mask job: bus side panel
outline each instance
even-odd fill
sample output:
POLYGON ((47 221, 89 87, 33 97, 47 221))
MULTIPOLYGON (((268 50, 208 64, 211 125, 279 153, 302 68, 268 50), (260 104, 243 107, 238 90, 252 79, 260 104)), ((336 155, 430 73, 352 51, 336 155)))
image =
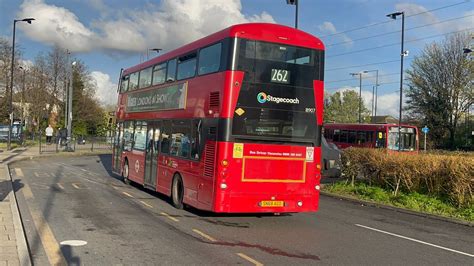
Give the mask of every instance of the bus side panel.
POLYGON ((127 152, 127 156, 129 165, 129 178, 130 180, 139 184, 143 184, 144 182, 144 164, 145 160, 144 157, 144 153, 145 152, 141 151, 132 150, 131 152, 127 152))

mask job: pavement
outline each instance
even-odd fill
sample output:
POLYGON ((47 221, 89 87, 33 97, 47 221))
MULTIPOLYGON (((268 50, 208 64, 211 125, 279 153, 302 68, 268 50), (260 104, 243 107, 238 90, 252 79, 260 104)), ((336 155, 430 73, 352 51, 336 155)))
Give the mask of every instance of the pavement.
POLYGON ((7 265, 31 265, 31 261, 28 250, 20 215, 18 209, 16 198, 13 188, 8 166, 8 163, 16 159, 34 156, 37 155, 37 149, 35 150, 31 148, 17 148, 10 151, 3 150, 0 154, 0 266, 7 265))
POLYGON ((288 214, 279 216, 247 214, 229 215, 213 214, 192 209, 178 210, 170 206, 168 198, 137 185, 124 185, 120 178, 110 173, 111 155, 72 157, 65 156, 37 158, 10 164, 12 180, 33 264, 42 265, 52 264, 89 265, 216 265, 312 265, 316 264, 335 265, 413 265, 474 265, 474 233, 472 227, 371 206, 325 196, 320 197, 320 210, 315 213, 288 214))
MULTIPOLYGON (((48 156, 52 153, 44 153, 40 155, 37 146, 15 148, 9 151, 5 149, 0 149, 0 266, 9 265, 33 265, 30 256, 21 216, 18 205, 14 187, 18 189, 22 187, 12 183, 10 171, 8 165, 15 161, 25 159, 31 159, 35 157, 48 156)), ((90 147, 83 150, 87 152, 90 151, 90 147)), ((82 154, 79 149, 75 154, 82 154)))

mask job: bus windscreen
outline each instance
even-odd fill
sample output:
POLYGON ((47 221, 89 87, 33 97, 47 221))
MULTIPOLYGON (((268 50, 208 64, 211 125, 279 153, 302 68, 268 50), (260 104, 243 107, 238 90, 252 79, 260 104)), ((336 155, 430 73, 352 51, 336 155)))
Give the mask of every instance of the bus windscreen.
POLYGON ((238 47, 237 62, 234 68, 244 72, 244 78, 233 119, 232 134, 239 137, 252 136, 263 140, 267 137, 275 140, 311 142, 317 137, 313 80, 321 80, 320 72, 322 68, 321 63, 322 51, 314 50, 306 48, 251 40, 239 39, 237 43, 238 47))

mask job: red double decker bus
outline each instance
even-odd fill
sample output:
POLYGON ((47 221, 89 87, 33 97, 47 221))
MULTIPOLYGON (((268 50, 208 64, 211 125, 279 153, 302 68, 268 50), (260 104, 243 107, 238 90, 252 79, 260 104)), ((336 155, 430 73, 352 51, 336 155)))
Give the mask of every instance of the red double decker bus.
POLYGON ((352 147, 381 148, 385 148, 389 150, 409 152, 417 152, 419 147, 418 131, 416 126, 405 125, 401 125, 401 132, 400 134, 398 124, 350 124, 328 123, 324 125, 324 136, 328 142, 336 144, 341 149, 352 147), (399 150, 399 145, 401 146, 399 150))
POLYGON ((175 207, 181 208, 186 204, 199 209, 217 212, 273 213, 315 211, 318 207, 320 176, 320 155, 323 103, 323 80, 324 46, 318 38, 302 31, 281 25, 261 23, 250 23, 230 27, 138 65, 122 71, 117 112, 117 128, 113 156, 113 169, 127 180, 141 184, 150 189, 170 196, 175 207))

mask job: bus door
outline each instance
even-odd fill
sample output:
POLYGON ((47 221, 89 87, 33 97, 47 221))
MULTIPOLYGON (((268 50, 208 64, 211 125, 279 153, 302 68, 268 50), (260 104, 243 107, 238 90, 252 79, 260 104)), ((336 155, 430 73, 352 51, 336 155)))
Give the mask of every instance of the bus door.
POLYGON ((114 155, 113 162, 113 171, 117 173, 121 173, 121 156, 123 149, 123 123, 117 123, 116 125, 114 142, 113 151, 113 157, 114 155))
POLYGON ((157 165, 159 146, 159 140, 161 124, 160 122, 149 122, 147 129, 147 139, 145 159, 145 168, 144 185, 151 187, 156 190, 157 169, 158 165, 157 165))
POLYGON ((378 148, 385 148, 386 146, 386 132, 384 131, 376 131, 376 138, 375 147, 378 148))

